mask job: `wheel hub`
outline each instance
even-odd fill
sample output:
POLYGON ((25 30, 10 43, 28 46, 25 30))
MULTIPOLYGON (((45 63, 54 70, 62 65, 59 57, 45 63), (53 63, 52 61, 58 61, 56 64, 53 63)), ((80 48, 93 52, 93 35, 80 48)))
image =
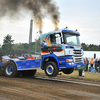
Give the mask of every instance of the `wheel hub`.
POLYGON ((53 74, 54 70, 53 66, 52 65, 48 65, 46 69, 46 71, 49 75, 53 74))
POLYGON ((12 73, 12 66, 10 65, 9 64, 6 68, 6 73, 9 75, 13 74, 12 73))

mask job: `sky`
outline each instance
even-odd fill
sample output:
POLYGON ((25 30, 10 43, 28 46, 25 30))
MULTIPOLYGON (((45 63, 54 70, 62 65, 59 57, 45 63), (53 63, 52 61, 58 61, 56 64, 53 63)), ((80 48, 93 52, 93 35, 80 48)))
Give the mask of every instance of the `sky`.
MULTIPOLYGON (((67 25, 68 29, 74 30, 78 29, 78 32, 80 32, 80 39, 81 43, 92 44, 100 45, 100 11, 100 0, 54 0, 57 6, 59 7, 60 17, 59 29, 62 29, 66 27, 67 25)), ((0 20, 0 42, 1 46, 3 44, 3 40, 6 35, 7 37, 7 34, 11 35, 13 40, 14 40, 14 43, 28 43, 29 41, 29 35, 30 23, 31 17, 26 11, 23 15, 22 17, 17 20, 16 19, 8 18, 8 16, 6 16, 1 19, 0 20)), ((54 30, 54 27, 50 18, 49 19, 48 17, 43 19, 43 27, 42 32, 45 33, 49 32, 54 30)), ((33 28, 32 41, 40 35, 38 34, 36 35, 37 31, 38 33, 38 29, 35 25, 34 27, 34 18, 33 20, 33 28)))

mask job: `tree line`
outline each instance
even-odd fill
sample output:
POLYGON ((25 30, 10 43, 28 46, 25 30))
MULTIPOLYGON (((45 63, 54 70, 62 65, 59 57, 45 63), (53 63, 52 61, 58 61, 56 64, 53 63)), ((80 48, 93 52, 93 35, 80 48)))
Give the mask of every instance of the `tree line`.
POLYGON ((80 45, 82 46, 84 51, 100 51, 100 45, 91 44, 87 44, 83 43, 80 45))
MULTIPOLYGON (((3 41, 3 45, 0 45, 0 54, 7 55, 11 55, 18 54, 16 55, 28 54, 29 50, 28 52, 29 48, 28 50, 29 46, 29 44, 27 43, 15 43, 14 45, 14 40, 13 40, 11 35, 7 34, 8 35, 4 37, 3 41)), ((81 44, 82 46, 84 51, 100 51, 100 45, 88 44, 83 43, 81 44)), ((39 42, 36 46, 36 44, 38 40, 35 40, 35 42, 32 42, 31 47, 32 45, 31 49, 31 53, 33 53, 37 50, 40 50, 39 47, 40 49, 39 45, 40 47, 39 42)))
MULTIPOLYGON (((27 43, 15 43, 14 45, 14 40, 12 40, 12 36, 8 34, 7 33, 7 37, 6 35, 3 40, 3 44, 4 45, 0 46, 0 54, 5 55, 13 55, 18 54, 16 55, 28 54, 29 50, 28 47, 29 49, 29 44, 27 43)), ((35 50, 35 45, 37 40, 34 41, 36 42, 32 42, 32 44, 30 45, 32 45, 31 49, 31 53, 34 53, 36 49, 35 50)), ((36 48, 37 48, 37 47, 36 46, 36 48)))

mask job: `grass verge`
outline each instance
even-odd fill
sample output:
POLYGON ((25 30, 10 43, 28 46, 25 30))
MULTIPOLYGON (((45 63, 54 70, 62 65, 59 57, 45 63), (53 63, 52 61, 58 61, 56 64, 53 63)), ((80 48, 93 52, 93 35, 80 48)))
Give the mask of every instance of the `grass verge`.
MULTIPOLYGON (((85 72, 85 77, 79 76, 78 70, 76 70, 71 74, 65 74, 62 72, 58 72, 61 73, 62 76, 66 76, 76 78, 87 79, 96 80, 100 80, 100 73, 97 73, 85 72)), ((44 73, 44 71, 39 69, 39 70, 36 71, 39 73, 44 73)))

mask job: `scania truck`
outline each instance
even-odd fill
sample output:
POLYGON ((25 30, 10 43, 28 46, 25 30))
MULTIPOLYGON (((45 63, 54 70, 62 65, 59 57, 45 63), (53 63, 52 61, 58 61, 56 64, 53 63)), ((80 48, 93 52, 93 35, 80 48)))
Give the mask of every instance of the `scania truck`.
POLYGON ((83 49, 81 45, 80 40, 79 38, 80 34, 77 30, 70 30, 66 28, 65 29, 61 29, 46 33, 47 34, 42 34, 40 37, 40 45, 37 46, 40 46, 40 57, 38 57, 35 59, 19 59, 21 58, 10 59, 7 61, 6 62, 3 67, 5 76, 10 77, 14 77, 20 74, 24 76, 34 76, 38 68, 44 70, 46 75, 50 77, 56 77, 61 70, 64 74, 71 74, 74 70, 75 67, 79 67, 84 66, 83 57, 83 49))

